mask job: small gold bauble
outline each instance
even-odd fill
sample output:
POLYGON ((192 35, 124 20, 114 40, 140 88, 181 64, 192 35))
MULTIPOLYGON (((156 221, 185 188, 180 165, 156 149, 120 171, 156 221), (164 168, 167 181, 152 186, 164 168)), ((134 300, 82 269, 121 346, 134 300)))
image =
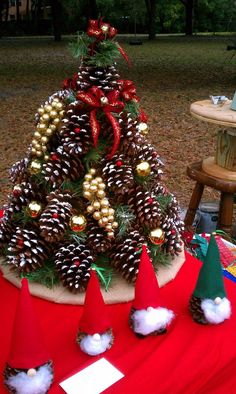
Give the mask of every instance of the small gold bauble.
POLYGON ((53 134, 53 130, 51 128, 47 128, 45 132, 46 137, 47 136, 51 136, 53 134))
POLYGON ((108 231, 112 231, 112 226, 109 222, 106 226, 105 230, 108 231))
POLYGON ((96 169, 95 168, 91 168, 89 171, 90 174, 95 175, 96 171, 96 169))
POLYGON ((48 113, 44 113, 42 116, 42 119, 47 122, 49 121, 50 117, 48 113))
POLYGON ((100 220, 99 218, 98 223, 100 227, 104 227, 104 224, 101 218, 100 220))
POLYGON ((46 145, 42 145, 41 148, 42 152, 46 152, 47 150, 47 146, 46 145))
POLYGON ((98 190, 96 194, 98 196, 96 197, 103 198, 105 197, 105 192, 102 190, 98 190))
POLYGON ((109 239, 113 239, 114 237, 114 232, 113 231, 109 231, 107 234, 107 236, 109 239))
POLYGON ((63 104, 61 102, 57 102, 56 105, 57 110, 61 111, 63 108, 63 104))
POLYGON ((49 114, 50 116, 50 117, 54 119, 57 118, 58 114, 56 110, 52 110, 52 112, 51 110, 49 114))
POLYGON ((33 146, 31 149, 31 152, 34 156, 36 154, 36 150, 33 146))
POLYGON ((108 216, 108 221, 112 223, 113 221, 114 223, 114 217, 115 216, 112 215, 108 216))
POLYGON ((59 98, 57 97, 56 97, 52 100, 55 102, 59 102, 59 98))
POLYGON ((42 204, 37 202, 38 201, 33 201, 29 203, 27 210, 29 214, 32 218, 37 218, 41 212, 42 210, 42 204))
POLYGON ((50 124, 49 127, 53 132, 56 131, 57 128, 55 124, 50 124))
POLYGON ((97 180, 96 179, 92 179, 91 181, 91 185, 93 185, 97 186, 98 184, 97 180))
POLYGON ((61 110, 59 113, 60 117, 63 117, 65 113, 65 110, 61 110))
POLYGON ((98 190, 96 185, 91 185, 89 191, 90 189, 91 193, 94 193, 98 191, 96 190, 98 190))
POLYGON ((151 167, 149 163, 145 161, 144 161, 140 163, 136 166, 136 168, 137 174, 142 177, 145 177, 149 175, 151 171, 151 167))
POLYGON ((46 136, 42 136, 41 139, 42 143, 46 144, 48 141, 48 137, 46 136))
POLYGON ((47 127, 45 123, 39 123, 38 128, 40 131, 45 131, 47 127))
POLYGON ((106 186, 105 183, 102 182, 98 184, 99 191, 100 190, 105 190, 106 186))
POLYGON ((54 118, 53 120, 53 124, 56 125, 58 125, 60 123, 60 119, 58 118, 54 118))
POLYGON ((100 177, 96 177, 95 180, 99 183, 103 182, 103 179, 100 177))
POLYGON ((43 113, 45 112, 43 107, 39 107, 41 108, 38 108, 37 112, 41 115, 45 114, 43 113))
POLYGON ((86 227, 87 223, 85 216, 81 215, 73 215, 70 220, 70 228, 75 232, 79 232, 83 231, 86 227))
POLYGON ((86 208, 87 212, 88 213, 93 213, 95 208, 94 207, 93 205, 91 205, 87 206, 87 210, 86 208))
POLYGON ((105 215, 102 219, 102 221, 103 225, 107 225, 108 223, 108 219, 105 215))
POLYGON ((34 133, 34 138, 36 139, 40 139, 41 137, 41 133, 37 131, 35 132, 34 133))
POLYGON ((36 159, 32 161, 29 168, 31 174, 36 174, 40 172, 42 167, 41 162, 36 159))
POLYGON ((100 206, 101 206, 99 201, 95 200, 92 205, 93 205, 94 209, 98 210, 99 208, 100 210, 100 206))
POLYGON ((101 206, 104 207, 108 207, 109 206, 109 202, 107 198, 102 198, 100 202, 101 206))
POLYGON ((86 192, 87 191, 90 189, 90 183, 86 182, 84 182, 83 184, 83 188, 86 192))
POLYGON ((146 123, 142 122, 138 125, 138 128, 139 132, 143 135, 147 135, 148 133, 148 125, 146 123))
POLYGON ((101 209, 101 214, 104 216, 108 216, 109 214, 109 209, 106 207, 105 207, 101 209))
POLYGON ((112 224, 112 228, 116 229, 117 227, 118 229, 118 224, 115 220, 112 224))
POLYGON ((114 215, 115 211, 113 208, 109 208, 109 215, 114 215))
POLYGON ((149 235, 149 238, 151 242, 155 245, 159 245, 163 244, 164 240, 165 237, 164 232, 161 228, 157 228, 153 230, 152 230, 149 235))
POLYGON ((109 28, 109 26, 107 25, 102 25, 101 29, 104 34, 106 34, 108 32, 109 28))
POLYGON ((44 160, 47 161, 49 160, 50 156, 47 154, 44 155, 44 160))
POLYGON ((34 146, 35 146, 36 150, 39 151, 41 150, 41 144, 37 142, 34 146))
POLYGON ((42 151, 38 150, 36 152, 36 156, 39 157, 43 156, 42 155, 42 151))
POLYGON ((52 106, 48 104, 49 105, 45 105, 44 109, 46 110, 44 111, 50 112, 52 110, 52 106))
POLYGON ((93 217, 96 221, 97 220, 101 219, 101 213, 99 211, 95 211, 93 215, 93 217))
POLYGON ((85 177, 86 182, 87 181, 91 181, 93 178, 91 174, 86 174, 85 177))
POLYGON ((100 101, 102 105, 107 105, 109 101, 108 102, 108 98, 104 96, 105 97, 101 97, 100 101))
POLYGON ((32 141, 32 146, 36 146, 38 143, 38 141, 34 139, 32 141))
POLYGON ((89 200, 92 199, 92 194, 88 191, 84 191, 83 194, 84 197, 89 200))
POLYGON ((28 368, 27 375, 27 376, 32 377, 36 376, 37 372, 36 369, 32 368, 30 368, 29 370, 28 368))

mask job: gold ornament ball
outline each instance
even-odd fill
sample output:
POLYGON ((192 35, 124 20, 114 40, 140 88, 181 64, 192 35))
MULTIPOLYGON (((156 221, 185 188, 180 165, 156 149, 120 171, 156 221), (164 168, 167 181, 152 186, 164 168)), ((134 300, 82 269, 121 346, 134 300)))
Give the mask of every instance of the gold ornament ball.
POLYGON ((92 194, 88 191, 84 191, 83 193, 83 197, 89 200, 93 199, 92 198, 92 194))
POLYGON ((148 125, 146 123, 142 122, 138 125, 138 128, 139 132, 143 135, 147 135, 148 133, 148 125))
POLYGON ((149 163, 145 161, 140 163, 136 166, 136 171, 138 175, 142 177, 146 177, 146 176, 150 175, 151 169, 151 167, 149 163))
POLYGON ((93 205, 94 209, 99 210, 100 209, 100 205, 99 201, 95 200, 92 205, 93 205))
POLYGON ((53 134, 53 130, 51 128, 47 128, 45 132, 45 135, 49 137, 53 134))
POLYGON ((27 210, 29 214, 32 218, 37 218, 41 212, 42 210, 42 204, 37 202, 38 201, 33 201, 29 203, 27 210))
POLYGON ((46 144, 48 141, 48 137, 46 136, 42 136, 41 139, 42 143, 46 144))
POLYGON ((96 194, 97 196, 98 197, 102 199, 105 197, 105 192, 102 190, 98 190, 96 194))
MULTIPOLYGON (((101 206, 104 207, 108 207, 109 206, 109 202, 107 198, 102 198, 100 202, 101 206)), ((110 214, 110 211, 109 212, 110 214)))
POLYGON ((52 110, 52 112, 51 110, 49 114, 50 116, 50 117, 54 119, 57 118, 58 114, 56 110, 52 110))
POLYGON ((43 113, 45 112, 43 107, 39 107, 41 108, 38 108, 37 112, 41 115, 45 114, 43 113))
POLYGON ((91 185, 89 189, 91 193, 96 193, 97 191, 98 190, 96 185, 91 185))
POLYGON ((50 112, 52 110, 52 106, 48 104, 49 105, 45 105, 44 109, 46 110, 44 111, 50 112))
POLYGON ((88 213, 93 213, 95 208, 94 207, 93 205, 91 205, 87 206, 87 210, 86 208, 87 212, 88 213))
POLYGON ((108 98, 104 96, 103 98, 102 96, 100 100, 101 104, 102 105, 107 105, 109 101, 108 102, 108 98))
POLYGON ((99 190, 105 190, 106 186, 105 183, 101 182, 97 184, 99 185, 98 186, 99 190))
POLYGON ((85 177, 86 182, 87 181, 91 181, 93 178, 94 177, 90 174, 86 174, 85 177))
POLYGON ((96 179, 92 179, 94 180, 91 180, 91 185, 93 185, 97 186, 98 184, 97 180, 96 179))
POLYGON ((33 146, 31 149, 31 152, 34 156, 36 154, 36 150, 33 146))
POLYGON ((44 113, 42 116, 42 119, 47 122, 49 121, 50 117, 48 113, 44 113))
POLYGON ((104 34, 106 34, 108 32, 109 28, 110 27, 106 25, 102 25, 101 29, 104 34))
POLYGON ((108 239, 113 239, 114 237, 114 232, 113 231, 109 231, 107 234, 108 239))
POLYGON ((114 216, 113 215, 109 215, 108 217, 108 221, 111 223, 114 222, 114 216))
POLYGON ((59 113, 59 116, 62 117, 64 116, 65 112, 65 110, 61 110, 59 113))
POLYGON ((86 182, 85 183, 84 181, 83 186, 84 191, 88 191, 90 188, 90 183, 86 182))
POLYGON ((42 166, 40 161, 36 160, 33 160, 30 165, 29 169, 31 174, 38 174, 41 170, 42 166))
POLYGON ((61 102, 57 102, 56 105, 57 110, 61 111, 63 108, 63 104, 61 102))
POLYGON ((96 220, 100 220, 101 218, 101 213, 99 211, 95 211, 93 215, 93 218, 96 220))
POLYGON ((107 224, 105 230, 108 231, 112 231, 113 229, 112 230, 112 225, 111 224, 107 224))
POLYGON ((42 152, 46 152, 47 150, 47 146, 46 145, 42 145, 41 148, 42 152))
POLYGON ((104 227, 104 223, 103 223, 102 219, 100 219, 98 220, 98 224, 100 227, 104 227))
POLYGON ((39 123, 39 125, 37 126, 39 130, 44 132, 45 131, 47 127, 45 123, 39 123))
POLYGON ((118 229, 118 222, 114 221, 112 224, 112 228, 116 229, 117 227, 118 229))
POLYGON ((33 133, 35 134, 34 135, 35 139, 40 139, 41 137, 41 133, 37 131, 33 133))
POLYGON ((113 208, 109 208, 109 215, 114 215, 115 214, 115 210, 113 208))
POLYGON ((34 139, 32 141, 32 146, 36 146, 38 143, 38 141, 34 139))
POLYGON ((95 168, 91 168, 89 171, 89 172, 91 175, 95 175, 96 171, 96 169, 95 168))
POLYGON ((40 143, 36 143, 35 146, 36 150, 39 151, 41 150, 41 144, 40 143))
POLYGON ((155 245, 159 245, 163 244, 163 243, 165 239, 164 231, 160 228, 156 228, 150 232, 149 237, 150 241, 155 245))
POLYGON ((108 219, 105 215, 102 219, 102 221, 103 225, 107 225, 108 223, 108 219))
POLYGON ((41 157, 43 153, 42 152, 41 150, 36 150, 36 155, 37 157, 41 157))
POLYGON ((109 209, 106 207, 105 207, 101 209, 101 214, 104 216, 108 216, 109 214, 109 209))
POLYGON ((103 182, 103 179, 100 177, 96 177, 95 180, 99 183, 103 182))
POLYGON ((83 231, 86 227, 87 223, 85 216, 81 215, 73 215, 70 220, 70 226, 71 230, 75 232, 79 232, 83 231))
POLYGON ((53 120, 53 124, 56 125, 58 125, 60 123, 60 119, 58 118, 54 118, 53 120))
POLYGON ((44 160, 47 161, 49 160, 50 156, 47 154, 44 155, 44 160))
POLYGON ((57 125, 51 124, 49 126, 49 130, 50 128, 53 132, 56 131, 57 127, 55 126, 57 125))

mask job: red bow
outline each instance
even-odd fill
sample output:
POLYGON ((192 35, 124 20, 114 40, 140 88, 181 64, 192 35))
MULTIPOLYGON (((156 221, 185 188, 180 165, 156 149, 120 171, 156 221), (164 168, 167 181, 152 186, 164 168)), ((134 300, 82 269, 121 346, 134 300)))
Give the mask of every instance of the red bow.
POLYGON ((112 149, 109 155, 108 154, 108 159, 111 159, 115 153, 119 145, 120 141, 120 127, 118 122, 112 113, 117 113, 121 112, 124 108, 124 103, 118 99, 121 93, 117 90, 114 90, 105 95, 103 91, 99 88, 94 86, 86 92, 78 92, 77 98, 83 102, 91 107, 90 116, 90 123, 91 127, 94 146, 96 147, 98 142, 98 138, 100 133, 101 128, 96 116, 98 109, 102 109, 112 126, 114 134, 114 141, 112 149))
POLYGON ((103 40, 105 36, 109 36, 107 37, 112 38, 117 34, 117 29, 114 29, 116 28, 110 26, 110 24, 102 22, 102 20, 91 20, 90 18, 87 31, 88 36, 93 37, 95 37, 97 41, 103 40))
POLYGON ((136 94, 136 89, 134 84, 133 81, 129 80, 118 80, 119 88, 121 95, 124 99, 125 101, 129 101, 133 99, 137 101, 139 101, 139 99, 137 95, 136 94))
POLYGON ((68 78, 63 81, 63 89, 69 89, 76 90, 77 86, 78 74, 74 74, 73 78, 68 78))

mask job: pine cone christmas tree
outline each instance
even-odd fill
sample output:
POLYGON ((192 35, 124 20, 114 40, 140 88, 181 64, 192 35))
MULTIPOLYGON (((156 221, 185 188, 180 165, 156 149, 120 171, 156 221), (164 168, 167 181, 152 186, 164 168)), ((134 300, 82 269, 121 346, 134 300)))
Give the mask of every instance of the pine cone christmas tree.
POLYGON ((33 228, 23 228, 17 227, 14 235, 13 235, 8 247, 7 254, 7 262, 14 268, 16 268, 19 274, 24 273, 28 273, 33 271, 42 266, 46 260, 48 256, 49 250, 47 243, 41 238, 38 231, 35 227, 33 228))
POLYGON ((48 199, 48 204, 42 213, 39 222, 41 232, 41 236, 50 243, 59 242, 63 238, 71 216, 72 212, 72 207, 71 203, 72 197, 69 193, 62 193, 59 189, 58 191, 49 193, 48 199))
POLYGON ((150 229, 154 229, 160 226, 161 220, 161 211, 158 203, 154 197, 153 193, 144 189, 142 185, 138 185, 137 187, 129 191, 130 198, 129 198, 127 203, 133 211, 137 216, 137 221, 140 226, 144 226, 150 229))
POLYGON ((52 188, 55 189, 61 185, 63 181, 68 180, 75 180, 79 178, 83 173, 83 166, 80 160, 76 155, 72 155, 66 152, 61 145, 56 151, 51 153, 51 156, 48 162, 43 165, 42 173, 47 181, 51 184, 52 188))
POLYGON ((135 230, 130 232, 125 239, 120 241, 116 243, 112 252, 110 256, 112 265, 115 267, 128 282, 135 282, 136 276, 137 276, 138 268, 140 260, 141 247, 145 240, 145 239, 139 232, 135 230))
POLYGON ((82 244, 71 243, 62 246, 55 254, 55 263, 57 271, 62 282, 64 286, 68 288, 73 293, 84 291, 86 289, 88 281, 90 277, 90 273, 89 273, 91 265, 93 262, 93 258, 88 247, 82 244))
POLYGON ((83 155, 88 152, 88 151, 92 146, 91 131, 91 127, 89 121, 89 115, 85 113, 83 109, 82 110, 81 105, 77 100, 68 106, 65 116, 63 120, 63 125, 60 132, 61 141, 66 152, 71 153, 69 154, 83 155))

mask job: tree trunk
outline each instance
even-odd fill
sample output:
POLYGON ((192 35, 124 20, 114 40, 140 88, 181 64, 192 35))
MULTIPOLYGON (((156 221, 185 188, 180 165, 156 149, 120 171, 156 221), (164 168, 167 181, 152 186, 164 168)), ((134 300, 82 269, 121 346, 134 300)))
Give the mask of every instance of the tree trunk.
POLYGON ((61 1, 59 0, 51 0, 52 16, 53 31, 54 35, 54 40, 59 42, 60 40, 61 42, 61 31, 62 13, 62 8, 61 1))
POLYGON ((6 6, 5 17, 5 22, 7 25, 9 14, 9 0, 6 0, 5 2, 6 6))
POLYGON ((191 36, 193 32, 193 18, 194 4, 194 0, 181 0, 185 7, 185 34, 191 36))
POLYGON ((146 7, 147 11, 148 20, 148 24, 149 40, 151 40, 155 39, 156 33, 156 11, 157 1, 155 0, 145 0, 146 7))
POLYGON ((16 22, 19 27, 20 21, 20 11, 19 0, 16 0, 16 22))

